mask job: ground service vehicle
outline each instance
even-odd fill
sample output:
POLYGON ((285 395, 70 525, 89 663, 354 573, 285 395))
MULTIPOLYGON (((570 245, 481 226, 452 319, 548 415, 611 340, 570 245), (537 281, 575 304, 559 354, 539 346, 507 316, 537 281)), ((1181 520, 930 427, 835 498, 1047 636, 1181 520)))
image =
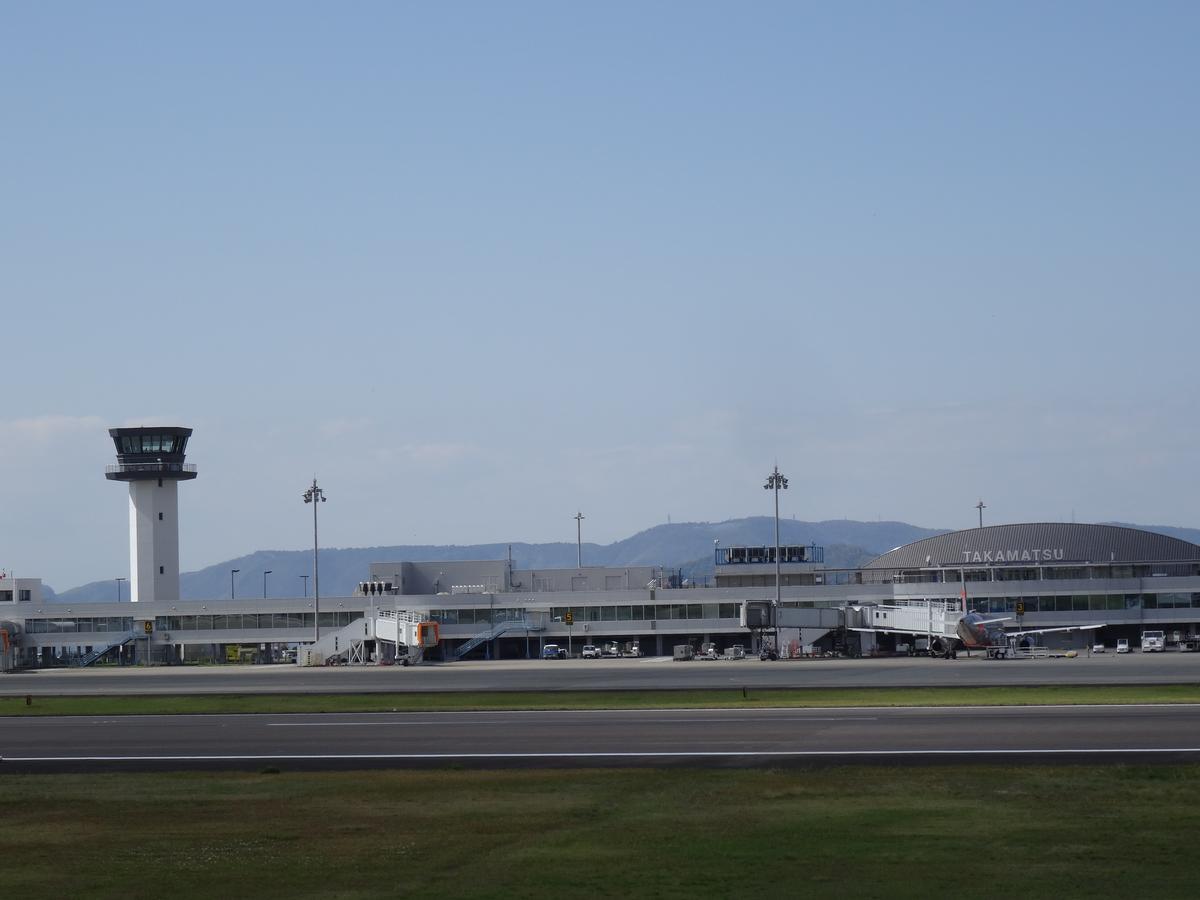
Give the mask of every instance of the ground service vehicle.
POLYGON ((697 654, 697 658, 714 660, 719 658, 719 654, 717 649, 717 645, 713 642, 706 642, 701 645, 699 653, 697 654))
POLYGON ((567 650, 558 646, 557 644, 547 644, 543 647, 542 654, 542 659, 567 659, 567 650))
POLYGON ((589 644, 582 647, 581 656, 584 659, 597 659, 601 657, 600 649, 594 645, 589 644))
POLYGON ((1142 632, 1141 639, 1141 652, 1163 652, 1165 649, 1165 639, 1164 632, 1160 630, 1148 630, 1142 632))
POLYGON ((1116 647, 1116 653, 1121 654, 1130 652, 1129 642, 1128 639, 1121 638, 1117 640, 1116 647))
POLYGON ((624 656, 637 657, 642 657, 642 653, 639 641, 631 641, 624 644, 621 649, 621 654, 624 656))
POLYGON ((1097 643, 1092 646, 1091 653, 1102 653, 1106 652, 1106 646, 1102 643, 1097 643))
POLYGON ((616 657, 620 656, 620 649, 617 643, 613 642, 606 642, 601 652, 602 656, 609 657, 616 657))
POLYGON ((693 647, 689 644, 683 644, 679 645, 675 645, 673 649, 673 661, 689 661, 695 658, 695 652, 693 647))

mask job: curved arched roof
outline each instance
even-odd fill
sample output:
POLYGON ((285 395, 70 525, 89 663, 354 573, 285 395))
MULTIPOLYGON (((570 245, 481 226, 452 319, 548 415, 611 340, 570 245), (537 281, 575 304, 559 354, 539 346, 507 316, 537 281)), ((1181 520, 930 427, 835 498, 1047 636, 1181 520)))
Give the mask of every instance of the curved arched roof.
POLYGON ((1200 560, 1200 545, 1166 535, 1121 526, 1065 523, 1030 523, 990 526, 959 531, 923 539, 894 549, 870 561, 865 568, 919 568, 929 566, 983 565, 1036 565, 1040 563, 1103 562, 1115 561, 1124 563, 1200 560))

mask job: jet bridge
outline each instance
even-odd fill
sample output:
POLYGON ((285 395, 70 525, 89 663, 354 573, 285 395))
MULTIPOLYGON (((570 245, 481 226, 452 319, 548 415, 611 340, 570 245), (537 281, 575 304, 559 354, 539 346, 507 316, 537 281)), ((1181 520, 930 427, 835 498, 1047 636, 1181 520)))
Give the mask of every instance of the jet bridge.
POLYGON ((865 629, 886 633, 890 632, 917 635, 925 634, 935 637, 954 637, 961 614, 956 603, 931 600, 893 606, 874 605, 852 606, 846 608, 846 628, 865 629))
POLYGON ((344 662, 349 665, 367 665, 374 650, 374 661, 385 660, 380 643, 395 645, 394 658, 396 662, 405 665, 420 662, 426 648, 437 645, 439 638, 438 623, 430 621, 426 612, 384 609, 354 620, 343 628, 327 632, 317 641, 299 649, 296 661, 298 666, 322 666, 332 662, 344 662))

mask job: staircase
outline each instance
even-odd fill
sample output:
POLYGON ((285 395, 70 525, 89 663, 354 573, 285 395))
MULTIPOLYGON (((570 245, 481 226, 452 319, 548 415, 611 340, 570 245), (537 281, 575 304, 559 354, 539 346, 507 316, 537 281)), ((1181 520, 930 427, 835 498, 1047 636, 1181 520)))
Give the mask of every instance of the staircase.
POLYGON ((521 618, 498 622, 466 641, 453 651, 454 659, 460 659, 482 644, 498 637, 507 632, 514 630, 541 631, 545 628, 544 623, 530 618, 521 618))
POLYGON ((138 634, 133 631, 116 639, 110 644, 94 650, 87 654, 77 659, 73 664, 78 667, 87 667, 98 660, 110 651, 123 646, 138 638, 138 634))

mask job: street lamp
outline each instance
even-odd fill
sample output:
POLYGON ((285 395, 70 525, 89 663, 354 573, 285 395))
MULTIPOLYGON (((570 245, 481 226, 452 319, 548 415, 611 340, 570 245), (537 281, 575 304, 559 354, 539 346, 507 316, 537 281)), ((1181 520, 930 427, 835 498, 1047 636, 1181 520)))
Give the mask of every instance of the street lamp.
POLYGON ((585 518, 581 512, 577 512, 575 519, 577 522, 577 568, 582 569, 581 544, 581 521, 585 518))
POLYGON ((118 598, 118 602, 121 602, 122 597, 121 594, 121 583, 127 579, 124 576, 115 578, 117 589, 118 598))
POLYGON ((317 507, 320 502, 326 502, 326 498, 323 492, 319 487, 314 476, 312 484, 302 495, 305 503, 313 505, 314 555, 314 642, 319 641, 320 634, 319 621, 319 570, 318 547, 318 524, 317 507))
POLYGON ((307 595, 307 581, 310 576, 306 574, 298 576, 302 579, 303 585, 303 595, 306 599, 307 595))
POLYGON ((774 490, 775 510, 775 575, 776 597, 775 596, 773 621, 775 636, 775 652, 779 654, 779 613, 781 601, 780 547, 779 526, 779 489, 788 489, 788 482, 786 477, 780 473, 777 464, 764 485, 764 489, 774 490))
POLYGON ((234 576, 241 571, 240 569, 234 568, 231 571, 231 599, 236 599, 235 594, 235 581, 234 576))
POLYGON ((272 573, 273 570, 265 570, 263 573, 263 598, 266 599, 267 597, 267 576, 272 573))

